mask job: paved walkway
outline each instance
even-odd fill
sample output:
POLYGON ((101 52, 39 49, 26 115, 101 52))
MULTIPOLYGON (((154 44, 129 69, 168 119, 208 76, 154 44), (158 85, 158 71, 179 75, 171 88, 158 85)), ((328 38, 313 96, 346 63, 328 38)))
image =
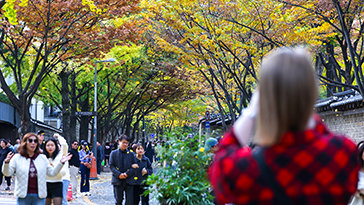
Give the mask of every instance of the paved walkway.
MULTIPOLYGON (((91 196, 83 196, 75 199, 68 203, 71 205, 110 205, 114 204, 113 188, 111 184, 111 172, 103 172, 99 175, 97 180, 90 180, 90 190, 91 196)), ((13 194, 14 186, 14 182, 12 182, 11 189, 10 191, 5 191, 6 186, 6 182, 3 181, 2 185, 0 187, 0 205, 11 205, 16 204, 16 199, 13 194)), ((150 205, 155 205, 160 204, 157 202, 150 199, 150 205)))

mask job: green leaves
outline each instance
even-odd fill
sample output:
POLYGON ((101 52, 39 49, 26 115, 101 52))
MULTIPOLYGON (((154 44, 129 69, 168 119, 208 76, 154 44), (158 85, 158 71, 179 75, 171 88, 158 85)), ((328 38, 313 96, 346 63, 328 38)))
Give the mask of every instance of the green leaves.
POLYGON ((156 151, 157 155, 160 159, 161 164, 165 163, 166 167, 160 169, 154 174, 148 178, 147 182, 155 187, 151 191, 161 203, 163 202, 174 205, 179 204, 212 204, 212 197, 210 194, 210 186, 207 177, 207 170, 211 157, 208 153, 201 152, 198 145, 198 138, 196 137, 186 138, 187 133, 175 128, 172 132, 166 134, 167 143, 158 146, 156 151))

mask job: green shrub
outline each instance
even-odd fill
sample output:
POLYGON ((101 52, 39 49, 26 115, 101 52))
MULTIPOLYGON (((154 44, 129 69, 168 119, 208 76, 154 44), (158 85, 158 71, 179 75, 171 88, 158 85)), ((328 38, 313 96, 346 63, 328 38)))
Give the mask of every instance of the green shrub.
POLYGON ((1 93, 0 94, 0 102, 5 102, 3 103, 11 104, 10 100, 8 98, 5 94, 1 93))
POLYGON ((158 145, 156 149, 157 155, 160 158, 161 168, 148 178, 147 183, 154 186, 151 191, 156 199, 162 204, 176 205, 189 204, 213 204, 213 198, 210 194, 210 185, 207 176, 207 170, 211 160, 211 154, 205 153, 203 148, 199 148, 198 143, 198 137, 192 137, 188 138, 179 131, 174 131, 166 135, 167 142, 163 145, 158 145), (163 162, 168 165, 163 169, 163 162))

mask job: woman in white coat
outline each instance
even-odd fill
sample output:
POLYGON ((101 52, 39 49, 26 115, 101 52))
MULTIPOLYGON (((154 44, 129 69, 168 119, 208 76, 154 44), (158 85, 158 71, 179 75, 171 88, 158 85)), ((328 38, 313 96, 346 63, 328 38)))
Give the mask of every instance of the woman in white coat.
POLYGON ((28 133, 24 136, 19 148, 19 153, 16 154, 12 153, 8 154, 2 166, 2 170, 5 176, 11 176, 15 173, 15 188, 14 193, 17 198, 17 205, 44 205, 47 194, 46 176, 56 176, 63 166, 63 164, 71 158, 71 155, 63 156, 57 164, 53 168, 50 164, 46 156, 40 153, 38 136, 34 133, 28 133))

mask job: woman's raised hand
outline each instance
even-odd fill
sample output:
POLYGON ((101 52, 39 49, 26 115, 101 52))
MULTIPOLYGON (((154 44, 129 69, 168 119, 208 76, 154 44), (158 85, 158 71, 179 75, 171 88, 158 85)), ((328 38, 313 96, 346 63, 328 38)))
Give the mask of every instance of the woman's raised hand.
POLYGON ((9 163, 11 159, 14 155, 14 153, 10 152, 9 152, 5 160, 4 161, 5 163, 9 163))
POLYGON ((65 162, 70 160, 72 156, 72 154, 68 153, 67 155, 62 157, 60 161, 63 165, 65 162))

